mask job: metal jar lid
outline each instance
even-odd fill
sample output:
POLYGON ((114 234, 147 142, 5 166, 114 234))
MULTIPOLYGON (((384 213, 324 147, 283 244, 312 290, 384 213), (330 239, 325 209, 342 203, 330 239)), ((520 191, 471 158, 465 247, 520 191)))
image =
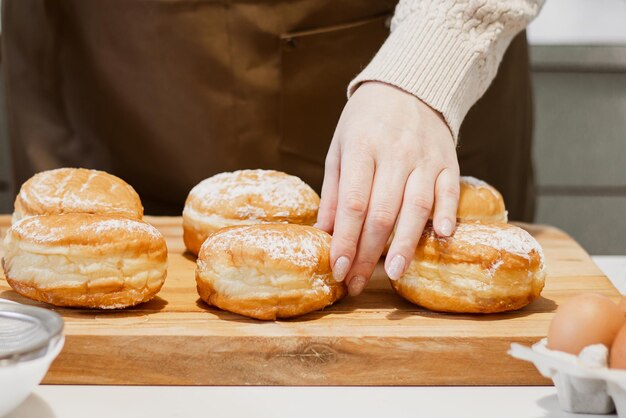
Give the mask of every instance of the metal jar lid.
POLYGON ((55 347, 62 337, 63 319, 55 312, 41 308, 9 302, 0 302, 0 367, 45 356, 51 348, 55 347))

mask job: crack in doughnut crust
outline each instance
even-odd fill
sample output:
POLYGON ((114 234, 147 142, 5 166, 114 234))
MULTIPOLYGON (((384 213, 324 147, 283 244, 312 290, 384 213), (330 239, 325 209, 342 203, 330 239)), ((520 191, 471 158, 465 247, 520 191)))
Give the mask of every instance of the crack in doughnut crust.
POLYGON ((311 225, 316 221, 319 204, 319 196, 305 183, 297 177, 273 170, 242 170, 238 171, 222 173, 204 180, 192 189, 186 201, 183 216, 184 241, 187 248, 197 255, 202 244, 208 235, 222 228, 230 226, 269 223, 285 223, 311 225))
POLYGON ((121 179, 117 177, 102 171, 77 168, 62 168, 38 173, 25 182, 22 186, 14 204, 13 223, 27 216, 69 213, 97 213, 118 215, 136 219, 142 219, 143 213, 143 208, 139 197, 133 188, 121 179))
POLYGON ((542 249, 535 239, 523 229, 513 225, 497 223, 466 222, 459 223, 452 237, 438 237, 433 230, 432 225, 428 225, 423 233, 414 257, 406 273, 398 281, 391 281, 391 285, 397 293, 413 303, 435 311, 466 313, 492 313, 520 309, 538 298, 544 286, 546 274, 542 249))
POLYGON ((332 304, 346 295, 345 284, 336 282, 333 277, 329 261, 330 234, 309 226, 282 224, 261 224, 257 225, 225 228, 209 236, 202 246, 197 262, 196 279, 199 294, 204 301, 225 310, 258 319, 271 320, 296 316, 320 309, 332 304))
POLYGON ((7 281, 15 291, 29 298, 59 306, 111 309, 127 307, 150 300, 159 292, 165 280, 167 265, 167 249, 164 237, 153 227, 143 221, 112 215, 74 213, 68 214, 36 216, 25 218, 17 222, 8 230, 4 243, 5 252, 3 267, 7 281))

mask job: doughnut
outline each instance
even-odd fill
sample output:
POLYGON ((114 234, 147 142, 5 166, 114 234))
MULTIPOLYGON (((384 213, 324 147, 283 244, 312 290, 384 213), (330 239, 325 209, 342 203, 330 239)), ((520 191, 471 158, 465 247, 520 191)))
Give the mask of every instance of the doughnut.
POLYGON ((470 176, 461 176, 460 181, 460 193, 457 214, 458 221, 470 221, 497 222, 506 223, 508 216, 502 196, 494 187, 483 181, 470 176))
POLYGON ((41 172, 33 176, 23 184, 15 200, 12 223, 28 216, 70 213, 92 213, 113 214, 141 220, 143 213, 143 208, 139 197, 133 188, 121 179, 117 177, 102 171, 77 168, 62 168, 41 172))
POLYGON ((24 218, 14 223, 8 231, 4 241, 5 254, 3 264, 6 280, 16 292, 28 298, 58 306, 110 309, 123 308, 150 300, 161 288, 166 277, 167 249, 164 237, 153 227, 145 222, 116 215, 75 213, 35 216, 24 218))
POLYGON ((208 235, 224 227, 265 223, 286 223, 308 225, 315 223, 319 204, 319 196, 310 187, 297 177, 273 170, 242 170, 238 171, 222 173, 204 180, 194 187, 188 195, 183 212, 184 241, 188 250, 197 255, 202 244, 208 235))
POLYGON ((330 234, 313 227, 289 224, 255 224, 257 225, 229 227, 218 231, 208 237, 202 246, 197 261, 196 279, 198 292, 202 300, 221 309, 262 320, 293 317, 321 309, 336 302, 346 294, 345 284, 334 280, 329 261, 330 234))
POLYGON ((414 257, 405 274, 396 281, 391 280, 391 285, 399 295, 418 305, 434 311, 466 313, 493 313, 519 309, 538 298, 544 286, 545 278, 544 256, 541 247, 531 235, 517 226, 501 223, 462 222, 458 224, 452 237, 438 237, 430 224, 424 230, 414 257))

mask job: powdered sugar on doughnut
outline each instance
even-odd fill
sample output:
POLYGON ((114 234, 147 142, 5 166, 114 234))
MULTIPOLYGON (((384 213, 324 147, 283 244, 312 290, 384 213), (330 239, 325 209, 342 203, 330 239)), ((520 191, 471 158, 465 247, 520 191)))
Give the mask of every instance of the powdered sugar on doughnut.
POLYGON ((215 251, 227 251, 235 247, 241 247, 249 251, 253 249, 259 249, 270 259, 279 261, 286 260, 299 267, 313 267, 318 265, 320 248, 322 242, 319 236, 308 231, 298 234, 297 237, 282 230, 276 230, 269 228, 260 229, 255 226, 234 228, 217 233, 209 237, 202 246, 208 246, 215 251))
POLYGON ((481 187, 491 188, 493 186, 491 186, 486 182, 475 177, 471 176, 461 176, 460 179, 461 182, 478 188, 481 187))
POLYGON ((487 272, 490 277, 493 277, 499 268, 504 264, 504 260, 502 259, 500 259, 496 261, 496 262, 489 266, 489 267, 487 270, 487 272))
POLYGON ((192 189, 190 195, 197 199, 204 208, 210 208, 236 201, 237 205, 235 210, 238 216, 253 219, 261 219, 269 216, 276 217, 283 217, 317 209, 311 196, 315 194, 312 189, 297 177, 270 170, 259 170, 243 170, 218 174, 201 182, 192 189), (272 211, 269 215, 264 208, 254 202, 257 201, 272 211))
POLYGON ((460 180, 462 185, 464 184, 478 189, 485 189, 495 196, 499 196, 499 192, 492 186, 486 182, 477 178, 470 176, 461 176, 460 180))
MULTIPOLYGON (((138 197, 133 189, 120 179, 101 171, 71 168, 62 168, 42 172, 37 174, 30 179, 21 187, 16 204, 16 211, 24 210, 24 216, 40 214, 81 212, 88 213, 106 212, 123 214, 134 217, 141 217, 141 209, 138 197)), ((18 219, 23 214, 18 213, 18 219)))
POLYGON ((35 217, 25 218, 14 223, 9 231, 13 230, 17 234, 28 237, 31 240, 38 243, 49 243, 57 241, 60 233, 61 227, 49 227, 42 224, 40 217, 36 216, 35 217))
POLYGON ((543 252, 541 246, 529 233, 522 229, 514 226, 507 226, 486 224, 474 222, 459 223, 454 234, 454 239, 473 245, 485 245, 500 251, 505 251, 528 259, 533 251, 539 254, 543 264, 543 252))
MULTIPOLYGON (((87 218, 85 223, 79 225, 75 230, 77 234, 90 234, 94 233, 99 235, 107 233, 124 232, 145 233, 155 238, 162 238, 161 234, 156 228, 149 224, 143 222, 122 217, 110 216, 90 215, 84 214, 83 217, 89 217, 93 216, 93 219, 87 218)), ((51 225, 49 222, 45 222, 50 216, 54 216, 58 221, 62 221, 66 215, 46 215, 24 218, 12 225, 11 229, 17 234, 28 238, 30 241, 43 244, 56 242, 63 238, 67 233, 67 227, 60 222, 51 225)), ((69 215, 68 222, 75 222, 75 218, 69 215)))
POLYGON ((98 234, 104 233, 104 232, 117 230, 141 233, 146 233, 156 238, 162 237, 159 231, 151 225, 146 223, 124 218, 111 218, 109 219, 96 220, 92 223, 81 226, 81 229, 87 231, 94 231, 98 234))

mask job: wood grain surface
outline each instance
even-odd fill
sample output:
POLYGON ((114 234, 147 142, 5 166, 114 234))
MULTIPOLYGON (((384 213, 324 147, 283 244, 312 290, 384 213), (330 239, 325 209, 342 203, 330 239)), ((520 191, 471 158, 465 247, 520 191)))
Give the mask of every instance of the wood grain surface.
MULTIPOLYGON (((537 238, 544 248, 548 270, 546 286, 540 299, 520 311, 493 315, 437 314, 412 305, 394 294, 380 265, 365 293, 356 298, 348 298, 327 309, 290 320, 262 322, 212 308, 200 301, 196 292, 194 274, 195 260, 183 250, 181 218, 146 217, 147 221, 158 227, 167 238, 169 250, 169 273, 163 289, 154 300, 127 310, 106 311, 52 308, 65 318, 66 345, 43 382, 57 384, 200 385, 537 385, 550 384, 528 363, 512 359, 506 352, 511 342, 530 344, 544 337, 556 306, 579 292, 594 292, 617 298, 619 294, 582 248, 564 232, 549 226, 521 225, 537 238)), ((0 297, 24 303, 42 305, 19 296, 2 280, 0 284, 0 297)), ((10 216, 0 216, 0 236, 4 234, 10 223, 10 216)))

